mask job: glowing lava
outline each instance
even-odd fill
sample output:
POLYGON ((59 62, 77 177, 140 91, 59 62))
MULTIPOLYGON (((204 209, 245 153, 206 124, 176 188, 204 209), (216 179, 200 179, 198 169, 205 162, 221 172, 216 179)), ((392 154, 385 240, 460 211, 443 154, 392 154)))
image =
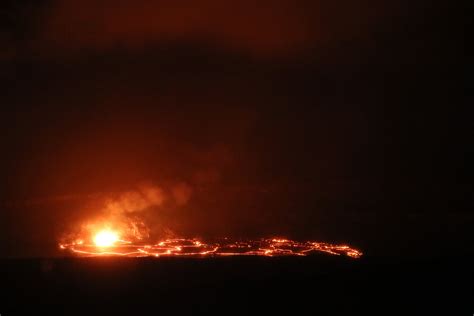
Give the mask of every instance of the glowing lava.
POLYGON ((113 231, 108 230, 104 230, 97 233, 94 238, 94 244, 98 247, 110 247, 114 246, 115 243, 119 241, 119 237, 117 233, 113 231))
POLYGON ((134 257, 218 257, 229 256, 264 256, 268 257, 283 256, 305 256, 320 253, 353 258, 358 258, 362 257, 362 252, 345 244, 336 244, 312 241, 296 241, 283 238, 239 239, 232 239, 226 238, 206 240, 183 238, 170 238, 151 242, 147 230, 141 227, 146 227, 142 222, 138 222, 141 226, 131 220, 125 224, 120 222, 100 222, 96 224, 89 224, 82 230, 64 240, 59 244, 59 248, 79 256, 111 256, 134 257))
POLYGON ((347 245, 341 245, 310 241, 299 242, 286 239, 231 240, 226 238, 219 241, 211 242, 205 242, 195 239, 166 239, 153 244, 136 244, 129 241, 120 240, 118 234, 111 231, 100 231, 93 239, 94 244, 87 244, 82 242, 82 240, 78 240, 60 244, 60 249, 67 250, 76 255, 83 256, 113 256, 136 257, 211 257, 234 256, 264 256, 268 257, 281 256, 305 256, 317 253, 323 253, 340 256, 346 256, 352 258, 361 258, 362 252, 347 245))

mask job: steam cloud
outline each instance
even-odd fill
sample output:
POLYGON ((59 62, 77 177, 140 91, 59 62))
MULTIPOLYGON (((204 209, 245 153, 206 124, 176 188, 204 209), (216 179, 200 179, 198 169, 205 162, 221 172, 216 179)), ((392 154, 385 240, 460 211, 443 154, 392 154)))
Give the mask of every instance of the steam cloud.
POLYGON ((151 207, 158 206, 162 205, 165 199, 164 192, 160 187, 152 185, 142 186, 138 189, 134 191, 129 191, 121 194, 116 198, 107 199, 105 203, 105 207, 107 212, 112 215, 119 215, 129 213, 133 213, 140 212, 147 209, 151 207))
POLYGON ((114 215, 121 215, 139 213, 150 208, 162 206, 165 201, 169 200, 173 201, 176 205, 181 206, 185 205, 190 199, 193 191, 191 186, 185 182, 179 182, 179 183, 171 187, 170 192, 168 197, 163 189, 159 186, 149 184, 140 186, 135 190, 124 192, 113 198, 109 198, 105 200, 105 210, 107 214, 114 215))
MULTIPOLYGON (((136 189, 121 193, 114 197, 105 198, 103 212, 104 216, 102 222, 110 224, 124 232, 128 238, 134 238, 139 240, 148 238, 151 233, 150 227, 145 218, 151 212, 156 219, 156 212, 159 212, 161 207, 167 202, 167 206, 174 204, 177 206, 184 206, 190 200, 192 193, 192 187, 185 182, 181 182, 171 187, 168 194, 162 187, 153 184, 139 185, 136 189)), ((159 227, 161 232, 165 232, 166 235, 174 235, 170 229, 166 226, 166 223, 160 223, 159 227)), ((88 230, 96 230, 97 226, 93 222, 92 226, 88 224, 88 230)))

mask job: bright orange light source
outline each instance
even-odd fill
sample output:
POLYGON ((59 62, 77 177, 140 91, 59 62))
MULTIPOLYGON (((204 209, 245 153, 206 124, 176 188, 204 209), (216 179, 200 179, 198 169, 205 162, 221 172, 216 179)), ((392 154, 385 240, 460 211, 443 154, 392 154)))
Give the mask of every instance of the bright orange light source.
POLYGON ((103 230, 96 234, 94 238, 94 242, 97 247, 110 247, 114 245, 119 239, 119 237, 117 233, 109 230, 103 230))

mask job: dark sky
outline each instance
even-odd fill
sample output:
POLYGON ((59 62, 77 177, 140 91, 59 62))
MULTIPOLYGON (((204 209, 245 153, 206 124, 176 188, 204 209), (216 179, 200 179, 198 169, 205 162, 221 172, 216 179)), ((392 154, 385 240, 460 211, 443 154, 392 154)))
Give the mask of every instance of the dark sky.
POLYGON ((187 187, 190 196, 185 203, 168 203, 146 213, 148 217, 180 235, 257 237, 272 235, 340 242, 358 246, 368 253, 397 256, 422 252, 472 249, 472 187, 466 164, 473 151, 467 146, 472 136, 472 121, 460 111, 465 92, 455 73, 464 54, 464 11, 439 1, 284 1, 229 1, 63 0, 37 1, 2 0, 0 6, 0 81, 1 127, 0 256, 54 255, 59 235, 95 212, 89 208, 94 199, 131 190, 144 183, 160 187, 171 197, 176 188, 187 187))

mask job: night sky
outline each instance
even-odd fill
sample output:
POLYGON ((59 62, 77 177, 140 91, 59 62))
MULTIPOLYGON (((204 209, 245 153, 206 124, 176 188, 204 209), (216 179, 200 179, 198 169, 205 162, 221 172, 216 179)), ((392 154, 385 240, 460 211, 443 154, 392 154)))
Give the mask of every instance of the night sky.
POLYGON ((437 1, 302 1, 290 0, 256 1, 228 1, 64 0, 36 1, 2 0, 0 4, 0 92, 1 118, 0 257, 57 255, 57 239, 69 228, 94 215, 94 200, 132 190, 144 184, 162 188, 166 199, 162 205, 148 209, 143 215, 159 232, 171 231, 182 236, 220 237, 229 236, 250 238, 272 236, 350 243, 368 254, 398 256, 455 251, 472 251, 473 199, 468 163, 472 153, 472 118, 461 110, 466 92, 458 74, 465 51, 464 11, 437 1))

